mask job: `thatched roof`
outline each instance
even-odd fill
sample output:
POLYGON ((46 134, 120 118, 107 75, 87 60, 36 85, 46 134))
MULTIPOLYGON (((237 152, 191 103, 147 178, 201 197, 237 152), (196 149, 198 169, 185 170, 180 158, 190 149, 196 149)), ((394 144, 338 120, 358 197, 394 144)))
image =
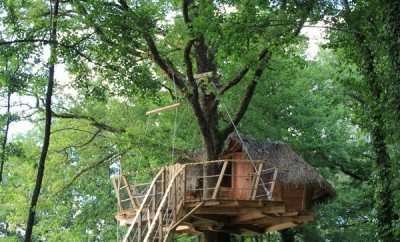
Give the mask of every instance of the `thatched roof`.
POLYGON ((281 184, 289 186, 303 185, 312 186, 313 190, 313 200, 316 202, 321 202, 327 199, 335 197, 335 192, 332 186, 321 176, 317 170, 306 162, 297 154, 293 150, 288 144, 280 142, 270 141, 266 141, 260 142, 248 137, 241 136, 241 140, 237 135, 231 135, 228 140, 228 145, 224 153, 247 151, 252 160, 265 160, 268 167, 278 167, 278 175, 277 179, 281 184), (243 141, 244 145, 243 146, 241 141, 243 141))

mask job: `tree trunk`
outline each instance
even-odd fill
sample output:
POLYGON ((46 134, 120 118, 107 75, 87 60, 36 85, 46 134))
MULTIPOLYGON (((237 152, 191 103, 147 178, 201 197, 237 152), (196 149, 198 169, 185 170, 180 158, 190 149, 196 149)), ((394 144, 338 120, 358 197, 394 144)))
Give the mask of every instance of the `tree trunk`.
POLYGON ((394 205, 393 202, 393 194, 391 186, 392 175, 391 170, 391 164, 390 159, 385 141, 385 137, 384 132, 382 129, 383 125, 382 117, 379 115, 377 118, 376 127, 374 127, 372 134, 373 144, 376 155, 377 175, 376 186, 375 191, 376 193, 375 204, 377 212, 378 228, 378 235, 381 240, 385 242, 391 242, 396 241, 395 236, 393 232, 393 224, 394 219, 393 210, 394 205))
POLYGON ((286 229, 281 231, 280 230, 281 242, 295 242, 295 232, 291 229, 286 229))
POLYGON ((51 27, 50 40, 51 40, 50 47, 50 52, 51 50, 49 65, 49 72, 46 95, 45 112, 45 126, 43 144, 40 157, 36 181, 29 210, 29 212, 25 234, 25 242, 32 242, 32 234, 33 228, 35 221, 35 216, 37 207, 37 203, 39 198, 40 193, 45 169, 45 163, 47 156, 49 146, 50 142, 50 138, 52 115, 51 105, 52 99, 53 90, 54 82, 54 76, 56 59, 56 55, 57 25, 58 12, 59 4, 59 0, 55 0, 53 12, 51 16, 51 27))
POLYGON ((206 242, 229 242, 231 241, 231 237, 229 233, 220 232, 210 231, 205 231, 204 234, 204 238, 206 242))
POLYGON ((4 182, 3 181, 3 175, 4 165, 7 158, 8 157, 7 152, 7 145, 9 128, 11 121, 10 109, 11 103, 10 104, 11 96, 11 89, 9 86, 7 96, 7 102, 6 123, 4 131, 4 136, 2 144, 1 162, 0 167, 0 183, 4 182))
POLYGON ((391 162, 385 141, 386 139, 385 121, 383 115, 384 106, 381 102, 382 97, 385 93, 384 92, 383 82, 379 80, 378 72, 375 68, 375 59, 377 58, 369 45, 365 33, 360 30, 358 26, 353 24, 352 20, 347 18, 351 13, 351 11, 348 0, 342 0, 342 2, 346 11, 345 19, 351 28, 356 31, 353 34, 355 41, 360 45, 360 53, 363 59, 359 64, 362 70, 362 72, 367 81, 369 91, 373 99, 369 104, 371 111, 369 115, 372 120, 372 126, 370 130, 372 137, 374 150, 376 157, 377 174, 375 191, 376 195, 375 200, 375 206, 377 211, 378 229, 378 235, 379 239, 385 242, 389 242, 396 241, 393 231, 393 224, 394 219, 393 212, 393 193, 391 189, 391 162))
POLYGON ((386 30, 388 34, 389 46, 388 50, 389 59, 391 64, 392 70, 392 83, 393 87, 391 89, 393 93, 395 103, 395 107, 397 111, 397 117, 400 121, 400 23, 400 1, 396 0, 386 0, 382 1, 382 5, 387 7, 385 8, 386 16, 386 30))

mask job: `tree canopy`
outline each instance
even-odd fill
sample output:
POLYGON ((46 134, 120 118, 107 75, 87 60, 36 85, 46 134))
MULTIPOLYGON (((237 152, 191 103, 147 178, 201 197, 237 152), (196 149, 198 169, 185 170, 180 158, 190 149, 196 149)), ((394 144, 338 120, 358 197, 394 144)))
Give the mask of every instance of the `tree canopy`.
MULTIPOLYGON (((233 236, 230 241, 398 241, 400 237, 399 153, 400 83, 400 3, 396 1, 367 0, 357 1, 303 0, 250 1, 246 0, 120 0, 110 1, 88 0, 0 0, 0 95, 2 100, 0 122, 2 126, 0 156, 0 241, 114 241, 122 238, 124 230, 115 223, 116 201, 110 178, 122 171, 138 182, 149 182, 161 166, 175 162, 176 158, 188 152, 204 150, 209 160, 219 158, 229 134, 239 132, 260 139, 280 140, 287 143, 334 185, 338 196, 335 200, 319 205, 315 222, 284 232, 245 237, 233 236), (317 56, 310 56, 306 51, 314 37, 306 34, 305 29, 320 35, 317 56), (177 109, 150 116, 145 111, 178 102, 182 104, 177 109), (20 133, 18 128, 28 123, 34 128, 20 133)), ((175 241, 198 241, 198 237, 176 236, 175 241)))

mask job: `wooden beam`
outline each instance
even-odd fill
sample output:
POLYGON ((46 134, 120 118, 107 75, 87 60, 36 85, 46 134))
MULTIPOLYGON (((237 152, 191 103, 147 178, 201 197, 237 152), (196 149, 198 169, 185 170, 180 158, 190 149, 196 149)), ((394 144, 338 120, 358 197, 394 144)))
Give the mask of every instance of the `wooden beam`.
POLYGON ((202 206, 203 202, 200 202, 199 204, 190 211, 187 213, 180 219, 169 228, 164 239, 164 242, 167 242, 168 237, 171 231, 175 229, 177 227, 185 220, 191 216, 198 208, 202 206))
POLYGON ((265 232, 279 231, 280 230, 291 228, 296 226, 298 225, 292 222, 288 222, 286 223, 285 223, 273 225, 267 228, 265 232))
POLYGON ((313 221, 314 217, 315 216, 309 215, 303 215, 299 216, 265 216, 264 218, 252 220, 253 221, 246 221, 246 223, 249 222, 259 224, 267 224, 271 225, 287 223, 292 222, 290 223, 300 224, 309 222, 313 221))
POLYGON ((232 222, 232 223, 237 224, 235 223, 240 223, 245 222, 250 220, 254 220, 264 218, 266 215, 262 212, 258 210, 252 210, 254 211, 250 211, 250 212, 238 215, 232 222))
POLYGON ((166 111, 176 108, 180 106, 180 103, 177 103, 163 107, 159 108, 146 112, 146 115, 150 115, 159 113, 165 111, 166 111))
POLYGON ((202 73, 194 74, 194 78, 200 80, 204 80, 206 78, 212 77, 213 73, 214 72, 206 72, 202 73))
POLYGON ((219 175, 218 180, 212 196, 212 199, 216 199, 222 182, 223 178, 225 174, 226 169, 228 165, 228 161, 225 161, 223 164, 223 166, 221 170, 220 177, 219 175))

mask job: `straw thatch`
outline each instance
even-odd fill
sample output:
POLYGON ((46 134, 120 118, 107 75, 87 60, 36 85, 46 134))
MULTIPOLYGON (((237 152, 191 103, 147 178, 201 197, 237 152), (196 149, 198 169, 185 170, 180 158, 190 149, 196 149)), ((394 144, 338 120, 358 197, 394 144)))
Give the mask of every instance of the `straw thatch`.
POLYGON ((225 153, 238 152, 246 152, 251 160, 265 160, 266 167, 274 167, 278 168, 278 174, 277 181, 281 184, 287 186, 292 186, 305 185, 313 188, 313 202, 322 202, 335 196, 335 192, 332 186, 321 176, 317 170, 306 162, 298 155, 297 155, 289 145, 281 142, 275 142, 269 141, 259 142, 251 138, 242 136, 241 139, 236 135, 231 135, 228 140, 228 146, 226 149, 225 153))

